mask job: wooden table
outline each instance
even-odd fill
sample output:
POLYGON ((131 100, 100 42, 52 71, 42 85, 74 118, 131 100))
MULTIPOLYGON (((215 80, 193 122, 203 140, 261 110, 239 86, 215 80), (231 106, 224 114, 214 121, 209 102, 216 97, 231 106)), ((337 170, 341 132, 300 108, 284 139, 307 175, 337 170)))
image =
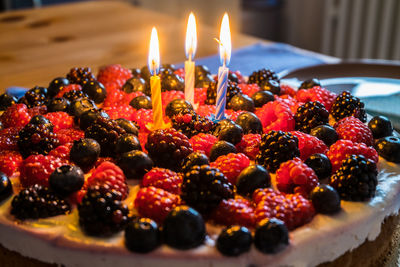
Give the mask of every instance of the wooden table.
MULTIPOLYGON (((21 86, 30 88, 36 85, 47 86, 52 79, 58 76, 65 76, 71 67, 82 67, 89 66, 95 71, 101 66, 114 63, 118 63, 127 67, 141 67, 146 64, 151 28, 155 25, 159 31, 161 63, 177 63, 185 60, 184 45, 186 26, 186 21, 145 9, 138 8, 124 2, 105 2, 91 1, 43 8, 9 12, 0 14, 0 91, 10 86, 21 86)), ((217 45, 213 38, 219 36, 219 27, 212 28, 208 26, 198 25, 198 49, 196 57, 203 57, 217 53, 217 45)), ((232 34, 234 48, 253 44, 261 40, 238 33, 232 34)))

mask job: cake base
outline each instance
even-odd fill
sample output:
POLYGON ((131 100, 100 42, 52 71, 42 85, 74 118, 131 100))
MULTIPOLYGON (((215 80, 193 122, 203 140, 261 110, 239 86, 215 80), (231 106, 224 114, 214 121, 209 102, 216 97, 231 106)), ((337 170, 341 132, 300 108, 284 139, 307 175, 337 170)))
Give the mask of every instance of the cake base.
MULTIPOLYGON (((347 252, 332 262, 324 263, 317 266, 319 267, 369 267, 381 266, 390 267, 394 267, 398 266, 400 238, 400 227, 399 223, 400 219, 400 215, 396 215, 390 216, 383 222, 380 233, 376 239, 372 241, 367 240, 361 245, 355 249, 347 252)), ((53 267, 60 266, 57 264, 51 264, 42 262, 35 259, 28 258, 23 256, 17 252, 11 251, 0 245, 0 262, 2 267, 53 267)), ((44 250, 43 253, 47 253, 44 250)))

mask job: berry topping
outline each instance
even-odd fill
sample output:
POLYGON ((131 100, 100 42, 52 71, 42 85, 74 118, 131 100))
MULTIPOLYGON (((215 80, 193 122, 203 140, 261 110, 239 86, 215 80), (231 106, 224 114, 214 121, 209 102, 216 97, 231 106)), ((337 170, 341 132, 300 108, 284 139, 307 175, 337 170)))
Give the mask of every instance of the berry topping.
POLYGON ((91 169, 90 168, 94 165, 98 158, 100 154, 100 146, 98 142, 96 140, 88 138, 84 138, 74 142, 70 152, 70 159, 76 164, 85 170, 91 169))
MULTIPOLYGON (((226 103, 228 104, 235 95, 243 93, 237 83, 228 80, 226 91, 226 103)), ((214 105, 216 104, 217 94, 217 83, 211 83, 209 87, 207 89, 207 100, 206 98, 205 104, 210 105, 214 105)))
POLYGON ((376 188, 378 182, 377 175, 378 174, 376 164, 371 160, 367 159, 361 155, 349 155, 343 162, 341 166, 331 178, 330 185, 336 189, 342 199, 353 201, 364 201, 374 196, 376 188))
POLYGON ((83 98, 79 99, 72 101, 68 108, 67 112, 72 116, 79 118, 82 114, 88 111, 96 108, 96 107, 95 103, 91 100, 86 98, 83 98))
POLYGON ((357 118, 363 122, 366 122, 366 113, 364 107, 364 103, 360 101, 360 99, 354 96, 349 92, 348 91, 344 91, 338 96, 336 98, 330 111, 332 116, 338 121, 343 118, 351 116, 353 116, 357 118))
POLYGON ((127 179, 142 179, 145 173, 151 170, 153 166, 153 162, 151 158, 144 152, 137 150, 134 150, 121 154, 117 161, 118 166, 122 169, 127 179))
POLYGON ((123 86, 128 79, 132 77, 132 74, 130 70, 122 67, 121 65, 117 64, 113 64, 104 67, 100 69, 97 78, 98 81, 103 84, 107 87, 111 85, 114 85, 119 89, 123 86))
POLYGON ((273 218, 271 219, 266 219, 260 222, 257 227, 255 233, 254 239, 254 243, 257 249, 262 252, 269 254, 273 254, 277 253, 285 248, 289 243, 289 236, 288 229, 285 225, 284 222, 278 219, 273 218))
POLYGON ((24 104, 14 104, 6 109, 0 117, 0 121, 2 122, 4 128, 13 127, 25 126, 30 121, 31 117, 31 115, 29 114, 27 106, 24 104))
POLYGON ((1 150, 0 151, 0 171, 8 176, 12 176, 15 172, 17 172, 23 160, 22 156, 17 151, 1 150))
POLYGON ((59 130, 64 129, 72 128, 74 124, 74 120, 73 117, 69 116, 68 113, 64 112, 50 112, 44 115, 44 117, 45 117, 50 121, 53 126, 54 124, 54 132, 58 132, 59 130))
POLYGON ((137 92, 141 92, 146 95, 150 95, 150 89, 147 85, 145 80, 143 78, 139 77, 133 77, 129 79, 128 79, 122 87, 122 90, 127 93, 137 92))
POLYGON ((218 157, 232 153, 237 153, 237 151, 236 147, 232 144, 226 141, 218 141, 213 144, 209 153, 209 158, 211 162, 215 161, 218 157))
POLYGON ((84 181, 84 173, 79 167, 75 166, 67 165, 63 165, 63 166, 56 168, 54 172, 50 175, 49 180, 49 185, 52 190, 58 194, 62 196, 67 196, 74 192, 75 192, 82 188, 84 181))
POLYGON ((169 213, 165 219, 163 226, 163 231, 162 233, 164 242, 169 246, 178 249, 185 250, 197 247, 203 243, 205 239, 206 235, 205 223, 201 215, 195 210, 187 206, 178 206, 169 213))
POLYGON ((399 163, 400 161, 400 138, 396 136, 388 136, 377 140, 375 144, 376 149, 380 156, 387 160, 391 162, 399 163))
POLYGON ((227 226, 238 225, 253 228, 255 224, 255 220, 254 209, 251 202, 249 200, 242 198, 238 197, 234 199, 227 199, 222 200, 216 208, 211 215, 211 219, 218 224, 227 226))
POLYGON ((47 90, 46 88, 36 86, 36 87, 33 88, 27 91, 24 96, 19 101, 19 103, 21 103, 25 104, 30 108, 37 106, 40 106, 44 104, 46 100, 47 90))
POLYGON ((393 132, 393 127, 391 122, 387 117, 383 116, 375 116, 369 121, 368 126, 372 133, 374 139, 377 139, 388 136, 391 136, 393 132))
POLYGON ((300 89, 310 89, 316 86, 321 86, 320 81, 318 79, 314 78, 310 79, 309 79, 302 82, 299 88, 300 89))
POLYGON ((262 134, 263 132, 262 124, 260 120, 254 113, 250 112, 242 112, 236 119, 236 124, 238 124, 243 130, 244 134, 262 134))
POLYGON ((67 73, 66 77, 70 82, 72 84, 78 84, 82 85, 89 81, 93 81, 96 80, 95 76, 92 74, 91 69, 87 67, 85 68, 80 68, 75 67, 77 68, 72 68, 68 74, 67 73))
POLYGON ((128 249, 133 252, 140 253, 147 253, 155 249, 161 245, 161 235, 157 223, 152 220, 148 218, 136 218, 132 222, 128 224, 125 230, 125 244, 128 249))
POLYGON ((314 128, 320 125, 328 124, 329 116, 329 112, 325 108, 320 102, 316 101, 317 102, 308 102, 302 105, 298 108, 296 113, 294 117, 296 122, 295 126, 296 130, 302 131, 303 132, 308 133, 314 128))
POLYGON ((214 123, 210 120, 197 114, 192 110, 185 110, 180 113, 172 117, 172 125, 176 130, 180 131, 184 134, 189 138, 200 133, 210 133, 214 126, 214 123))
POLYGON ((69 80, 63 77, 60 77, 53 79, 50 83, 48 87, 48 96, 51 97, 55 97, 63 88, 64 87, 70 83, 69 80))
POLYGON ((176 91, 184 91, 185 86, 185 82, 184 81, 181 77, 177 75, 172 73, 172 74, 163 75, 162 79, 161 80, 161 85, 162 91, 169 91, 173 90, 176 91))
POLYGON ((331 111, 331 108, 334 102, 337 95, 336 94, 318 86, 308 89, 304 89, 298 90, 296 95, 296 99, 301 102, 307 102, 311 101, 313 102, 317 101, 319 102, 325 106, 326 110, 331 111))
POLYGON ((193 110, 193 107, 191 103, 183 99, 175 99, 170 102, 167 105, 165 109, 165 115, 171 118, 176 115, 186 110, 193 110))
POLYGON ((334 126, 337 133, 340 139, 350 140, 356 143, 364 143, 368 146, 373 145, 373 136, 371 130, 362 122, 358 119, 354 117, 345 117, 337 122, 334 126))
POLYGON ((103 117, 107 119, 109 119, 109 115, 103 110, 91 109, 86 111, 80 116, 79 121, 79 125, 80 129, 85 130, 94 123, 99 117, 103 117))
POLYGON ((27 124, 19 133, 18 147, 21 154, 25 159, 30 155, 35 155, 40 154, 47 155, 51 150, 59 145, 59 142, 55 135, 49 127, 45 124, 27 124))
POLYGON ((207 214, 217 207, 222 200, 234 197, 233 196, 233 186, 229 182, 222 172, 215 168, 205 165, 199 166, 197 165, 192 167, 190 171, 186 172, 181 187, 181 197, 183 201, 203 214, 207 214))
POLYGON ((264 132, 266 133, 272 130, 276 130, 289 131, 294 130, 295 126, 295 122, 292 111, 291 112, 290 106, 285 103, 281 101, 272 101, 274 102, 269 102, 255 112, 255 113, 260 120, 264 128, 264 132))
POLYGON ((197 165, 201 166, 202 165, 209 165, 209 161, 208 157, 204 154, 199 152, 193 152, 184 159, 182 166, 182 172, 185 173, 189 171, 193 166, 197 165))
POLYGON ((141 95, 143 96, 138 96, 132 99, 129 105, 136 109, 142 109, 140 108, 147 109, 152 109, 152 102, 150 97, 149 96, 141 95))
POLYGON ((218 138, 213 135, 209 134, 200 133, 192 137, 189 141, 191 143, 192 147, 195 152, 199 152, 209 156, 212 148, 215 143, 217 142, 218 138))
POLYGON ((19 194, 14 197, 11 203, 11 214, 20 220, 44 218, 51 217, 68 213, 70 210, 70 205, 64 200, 52 192, 46 187, 36 184, 31 186, 20 191, 19 194))
POLYGON ((231 184, 236 184, 236 180, 238 176, 241 172, 244 169, 249 166, 250 162, 249 158, 245 155, 242 153, 229 153, 229 154, 218 157, 217 159, 210 164, 211 167, 219 169, 225 176, 231 184))
POLYGON ((89 96, 89 98, 93 100, 96 104, 101 103, 103 102, 106 96, 106 90, 102 83, 101 83, 97 81, 90 81, 86 83, 85 83, 82 88, 82 91, 89 96))
POLYGON ((133 122, 123 118, 120 118, 115 120, 121 128, 122 128, 127 132, 125 133, 133 134, 137 136, 139 134, 139 130, 137 125, 133 122))
POLYGON ((270 176, 268 172, 265 168, 260 165, 250 165, 241 171, 241 172, 237 178, 236 187, 237 185, 237 193, 243 196, 251 196, 256 189, 269 187, 271 184, 271 180, 270 176))
POLYGON ((240 142, 243 136, 243 130, 241 126, 232 121, 228 119, 224 119, 224 120, 219 121, 215 129, 213 134, 218 137, 219 140, 221 140, 229 142, 235 145, 240 142))
POLYGON ((224 255, 229 256, 237 256, 250 250, 252 242, 252 237, 251 233, 247 228, 238 226, 234 226, 227 228, 223 229, 217 239, 216 246, 219 251, 224 255))
POLYGON ((2 172, 0 172, 0 202, 6 199, 12 195, 13 194, 13 190, 11 182, 7 176, 7 175, 2 172))
POLYGON ((19 127, 11 127, 0 130, 0 150, 18 150, 18 147, 17 143, 19 139, 19 133, 22 128, 21 126, 19 127))
POLYGON ((171 193, 179 195, 180 193, 180 188, 182 181, 182 176, 175 172, 168 169, 160 168, 156 168, 158 167, 152 169, 144 175, 141 185, 144 187, 154 186, 154 187, 163 189, 171 193))
POLYGON ((267 103, 270 102, 275 101, 275 97, 274 96, 271 92, 267 91, 256 91, 251 97, 253 100, 255 107, 261 107, 267 103))
POLYGON ((323 184, 323 185, 316 186, 312 191, 310 195, 310 198, 317 213, 328 214, 332 214, 338 212, 341 208, 340 196, 339 195, 337 191, 332 187, 328 185, 323 184))
POLYGON ((0 111, 4 111, 5 110, 9 107, 16 103, 17 103, 18 99, 14 96, 11 95, 7 93, 2 93, 4 94, 0 94, 0 111))
POLYGON ((281 94, 281 90, 279 82, 278 82, 274 80, 266 80, 264 81, 263 81, 259 84, 260 88, 260 90, 265 91, 271 92, 271 93, 275 95, 279 95, 281 94))
POLYGON ((140 142, 137 136, 132 134, 125 134, 117 138, 116 144, 115 151, 117 154, 120 154, 134 150, 142 150, 140 142))
POLYGON ((237 148, 238 152, 243 153, 251 159, 254 160, 259 152, 259 148, 261 140, 261 135, 259 134, 245 134, 242 139, 241 142, 236 145, 236 150, 237 148))
POLYGON ((328 125, 321 125, 311 129, 310 134, 310 135, 314 136, 319 139, 323 141, 328 147, 335 143, 339 138, 338 139, 338 135, 335 129, 332 127, 328 125))
POLYGON ((328 150, 327 146, 324 143, 324 142, 315 137, 305 133, 298 131, 292 131, 291 133, 292 135, 297 137, 298 141, 298 146, 300 153, 300 157, 303 161, 313 154, 317 153, 321 153, 325 154, 328 150))
POLYGON ((69 90, 63 94, 57 97, 62 97, 66 99, 71 102, 75 100, 77 100, 83 98, 88 98, 88 95, 84 92, 81 89, 80 85, 76 85, 79 89, 80 90, 70 90, 70 86, 72 88, 74 88, 75 85, 70 85, 68 87, 63 90, 69 90))
POLYGON ((272 80, 279 81, 279 79, 277 75, 274 71, 267 69, 261 69, 257 71, 255 71, 250 75, 248 79, 248 83, 251 84, 255 83, 259 85, 263 82, 265 81, 272 80))
POLYGON ((298 138, 290 133, 286 133, 281 131, 271 131, 267 134, 263 134, 262 137, 260 147, 260 151, 256 158, 256 163, 265 167, 269 171, 274 173, 279 168, 280 164, 286 161, 294 158, 300 156, 300 152, 298 146, 298 138))
POLYGON ((236 111, 241 110, 253 112, 255 108, 255 106, 253 100, 248 96, 244 94, 239 93, 235 95, 234 95, 231 99, 227 104, 227 108, 232 109, 236 111))
POLYGON ((328 157, 324 154, 320 153, 315 153, 317 154, 312 154, 310 157, 305 160, 305 164, 314 170, 315 174, 318 176, 319 180, 324 179, 330 177, 330 176, 332 172, 332 166, 330 161, 328 157))

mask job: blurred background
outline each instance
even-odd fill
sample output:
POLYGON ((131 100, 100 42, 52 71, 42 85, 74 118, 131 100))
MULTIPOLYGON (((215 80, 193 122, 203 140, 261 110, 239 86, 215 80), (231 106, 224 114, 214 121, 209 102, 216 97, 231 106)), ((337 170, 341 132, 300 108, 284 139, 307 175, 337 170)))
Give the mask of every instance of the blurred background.
MULTIPOLYGON (((305 49, 345 59, 354 59, 363 58, 400 60, 400 0, 394 0, 216 0, 120 0, 145 8, 175 16, 181 19, 185 19, 190 11, 195 11, 200 23, 215 26, 220 24, 219 18, 225 11, 229 12, 233 30, 274 41, 287 43, 305 49)), ((1 0, 1 11, 29 8, 39 8, 43 6, 71 2, 76 2, 84 0, 1 0)))

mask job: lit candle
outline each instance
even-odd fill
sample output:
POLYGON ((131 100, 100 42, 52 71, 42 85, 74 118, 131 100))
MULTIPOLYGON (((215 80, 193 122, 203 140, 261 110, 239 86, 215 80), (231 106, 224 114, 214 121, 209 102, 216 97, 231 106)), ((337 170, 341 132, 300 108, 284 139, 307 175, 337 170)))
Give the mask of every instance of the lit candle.
POLYGON ((151 35, 150 46, 149 50, 148 63, 148 67, 151 74, 152 75, 150 79, 151 94, 153 113, 153 123, 154 124, 150 125, 151 130, 161 129, 166 127, 163 118, 162 106, 161 93, 161 84, 160 77, 157 75, 159 71, 160 62, 159 45, 158 37, 156 28, 153 27, 151 35))
POLYGON ((195 70, 195 62, 193 61, 197 46, 197 38, 196 23, 195 18, 193 13, 190 13, 188 21, 186 35, 185 50, 186 56, 188 60, 185 61, 185 99, 194 105, 194 90, 195 74, 194 76, 195 70))
POLYGON ((221 120, 225 118, 225 112, 226 98, 228 79, 229 69, 226 67, 229 65, 231 54, 231 39, 229 23, 229 19, 227 13, 225 13, 222 22, 220 32, 219 46, 219 50, 220 60, 222 65, 219 69, 218 74, 217 99, 216 102, 216 112, 215 116, 216 120, 221 120))

